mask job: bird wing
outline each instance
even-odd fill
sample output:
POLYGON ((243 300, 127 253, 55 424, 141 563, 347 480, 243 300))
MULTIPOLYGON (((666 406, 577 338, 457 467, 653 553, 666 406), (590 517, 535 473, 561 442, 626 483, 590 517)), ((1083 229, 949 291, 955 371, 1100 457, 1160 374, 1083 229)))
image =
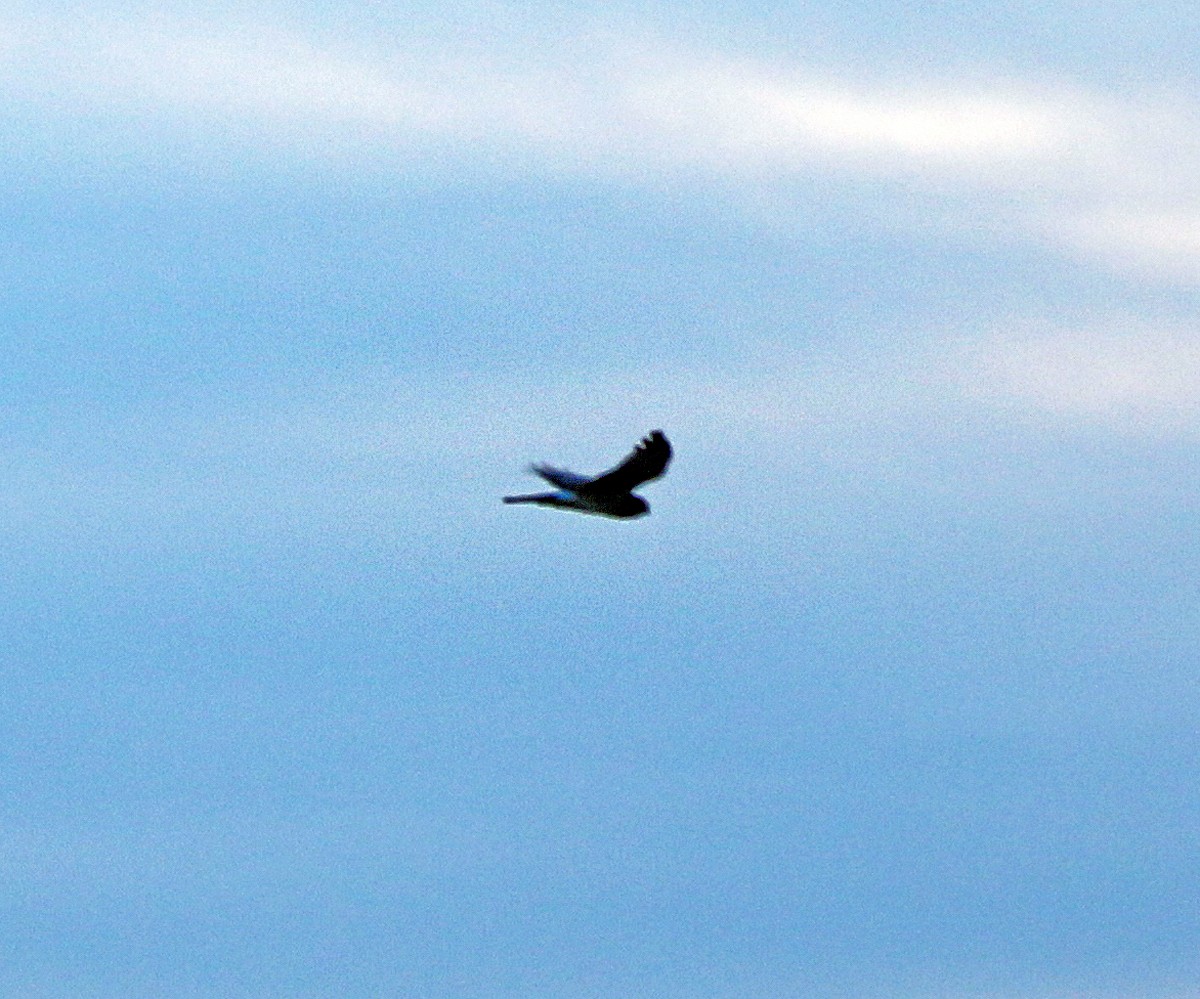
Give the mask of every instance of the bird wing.
POLYGON ((503 497, 503 503, 508 504, 525 504, 529 503, 548 506, 578 509, 586 509, 576 497, 568 491, 560 492, 516 495, 503 497))
POLYGON ((575 490, 592 482, 592 478, 543 464, 530 466, 532 471, 560 489, 575 490))
POLYGON ((591 493, 617 493, 628 492, 640 484, 657 478, 663 474, 672 456, 671 445, 660 430, 655 430, 645 437, 621 464, 590 481, 580 491, 591 493))

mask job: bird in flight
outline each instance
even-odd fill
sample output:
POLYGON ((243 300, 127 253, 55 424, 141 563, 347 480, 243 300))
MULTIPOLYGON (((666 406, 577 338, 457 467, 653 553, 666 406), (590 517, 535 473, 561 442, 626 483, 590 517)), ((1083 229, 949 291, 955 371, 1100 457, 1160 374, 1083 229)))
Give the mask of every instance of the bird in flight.
POLYGON ((649 506, 644 499, 632 493, 634 488, 663 474, 672 456, 672 447, 661 430, 655 430, 645 437, 622 463, 610 470, 593 478, 545 465, 533 465, 530 470, 557 487, 557 491, 504 497, 503 502, 510 504, 531 503, 617 518, 633 518, 649 513, 649 506))

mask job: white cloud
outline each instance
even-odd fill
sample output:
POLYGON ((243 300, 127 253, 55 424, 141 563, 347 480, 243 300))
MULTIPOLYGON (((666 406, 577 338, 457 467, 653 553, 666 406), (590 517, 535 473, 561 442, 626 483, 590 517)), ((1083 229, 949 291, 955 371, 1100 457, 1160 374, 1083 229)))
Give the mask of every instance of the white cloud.
POLYGON ((704 165, 789 167, 815 156, 887 154, 945 162, 1040 155, 1064 138, 1061 122, 1038 103, 989 94, 863 92, 727 59, 696 57, 669 51, 651 52, 610 39, 552 43, 520 53, 453 48, 434 39, 403 39, 388 47, 323 44, 268 28, 221 32, 161 22, 134 24, 94 20, 79 24, 9 23, 2 72, 14 96, 61 113, 158 115, 188 126, 255 128, 258 141, 286 140, 297 127, 326 129, 345 140, 396 143, 449 137, 468 144, 532 146, 535 154, 636 162, 650 156, 658 167, 704 165))
POLYGON ((1064 220, 1057 233, 1062 242, 1089 255, 1105 260, 1116 269, 1180 282, 1193 283, 1200 281, 1200 212, 1164 211, 1152 205, 1141 211, 1122 210, 1064 220))
POLYGON ((1133 433, 1200 430, 1200 342, 1188 331, 1147 328, 1131 320, 1120 330, 1109 321, 1091 329, 1031 330, 979 339, 947 349, 940 369, 949 382, 958 386, 968 399, 1013 410, 1075 420, 1102 421, 1119 430, 1133 433))
POLYGON ((221 27, 161 19, 142 22, 0 20, 0 80, 6 88, 5 116, 41 135, 82 123, 106 141, 152 157, 172 140, 214 159, 238 149, 300 163, 323 159, 402 170, 418 164, 444 170, 447 157, 527 172, 623 173, 655 184, 690 173, 708 176, 786 211, 789 201, 811 190, 814 174, 838 180, 899 178, 907 205, 885 203, 870 209, 881 223, 902 216, 970 229, 1013 233, 1146 276, 1191 281, 1200 278, 1200 179, 1200 109, 1183 100, 1114 99, 1048 83, 998 82, 992 85, 873 83, 808 75, 802 67, 760 63, 713 53, 691 53, 604 35, 483 42, 431 35, 372 41, 306 36, 260 25, 221 27))
POLYGON ((926 161, 944 165, 1015 161, 1048 156, 1069 136, 1070 123, 1047 107, 1027 98, 991 93, 959 93, 897 88, 871 90, 806 79, 801 75, 730 62, 683 62, 647 73, 632 82, 628 96, 630 118, 642 117, 698 160, 740 167, 795 169, 831 157, 851 157, 861 169, 873 160, 879 169, 881 158, 892 158, 889 172, 926 161))
MULTIPOLYGON (((383 44, 315 39, 261 26, 221 28, 161 19, 139 23, 85 19, 73 24, 28 18, 0 21, 0 78, 9 93, 0 117, 35 111, 49 122, 88 119, 132 146, 157 144, 163 130, 217 138, 300 160, 323 155, 365 155, 408 164, 437 148, 543 171, 623 171, 650 178, 702 172, 737 186, 769 189, 773 210, 818 172, 837 178, 899 177, 917 202, 904 210, 977 229, 999 229, 1156 279, 1200 281, 1200 107, 1165 100, 1121 102, 1056 87, 874 84, 819 79, 789 67, 638 45, 610 36, 551 41, 522 50, 434 37, 398 39, 383 44)), ((1141 426, 1195 426, 1199 412, 1200 353, 1188 331, 1162 332, 1139 325, 1124 333, 1109 324, 1100 329, 978 338, 966 346, 934 342, 926 356, 872 377, 907 399, 934 373, 978 403, 1141 426)), ((790 424, 797 404, 768 379, 750 394, 710 383, 690 395, 713 406, 748 407, 764 419, 790 424)), ((885 199, 879 213, 897 209, 885 199)))

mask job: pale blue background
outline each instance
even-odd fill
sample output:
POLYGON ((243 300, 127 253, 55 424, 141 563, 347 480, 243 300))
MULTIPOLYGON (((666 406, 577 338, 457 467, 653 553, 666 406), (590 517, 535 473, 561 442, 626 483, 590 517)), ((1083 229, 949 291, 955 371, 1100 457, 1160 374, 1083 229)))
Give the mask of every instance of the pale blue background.
POLYGON ((100 4, 6 5, 0 16, 0 364, 0 993, 28 997, 317 997, 1179 999, 1200 993, 1199 609, 1200 127, 1194 12, 1174 4, 703 4, 253 5, 100 4), (499 505, 533 459, 599 472, 660 426, 678 451, 669 476, 645 489, 653 515, 630 524, 499 505))

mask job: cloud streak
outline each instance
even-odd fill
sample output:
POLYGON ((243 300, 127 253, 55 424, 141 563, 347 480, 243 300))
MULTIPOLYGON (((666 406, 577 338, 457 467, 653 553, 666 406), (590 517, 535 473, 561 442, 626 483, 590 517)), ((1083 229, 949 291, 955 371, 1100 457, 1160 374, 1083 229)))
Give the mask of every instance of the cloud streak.
POLYGON ((259 141, 289 136, 294 127, 359 130, 347 138, 402 144, 417 139, 451 138, 465 144, 527 144, 540 154, 657 161, 658 166, 788 167, 821 156, 891 154, 907 158, 973 162, 1041 156, 1067 138, 1065 121, 1033 101, 989 93, 917 92, 896 87, 875 92, 814 80, 794 71, 666 50, 654 51, 613 38, 553 44, 550 52, 486 52, 401 43, 389 51, 325 45, 269 28, 220 33, 159 23, 143 24, 93 22, 74 26, 29 22, 5 25, 3 71, 13 95, 57 113, 150 115, 211 126, 255 125, 259 141))
POLYGON ((1082 422, 1102 421, 1125 433, 1196 432, 1200 427, 1200 346, 1192 335, 1180 330, 1142 328, 1136 323, 1125 323, 1121 329, 1114 326, 1072 330, 1028 330, 999 336, 947 351, 944 366, 945 377, 971 399, 990 405, 1082 422))
POLYGON ((1200 246, 1193 223, 1200 210, 1200 110, 1183 100, 1116 100, 1054 84, 1013 81, 976 85, 837 80, 785 66, 714 53, 695 53, 604 34, 481 45, 451 38, 399 38, 385 47, 309 37, 266 26, 217 29, 189 22, 88 20, 73 24, 28 18, 0 23, 0 78, 8 92, 8 115, 61 125, 82 119, 114 141, 152 152, 164 132, 213 154, 224 145, 304 161, 388 164, 394 169, 485 163, 511 172, 619 175, 654 184, 688 173, 771 191, 771 199, 785 205, 816 174, 849 181, 895 177, 923 201, 926 216, 944 216, 939 202, 967 199, 952 212, 960 226, 1014 231, 1112 266, 1175 281, 1200 278, 1200 246))

